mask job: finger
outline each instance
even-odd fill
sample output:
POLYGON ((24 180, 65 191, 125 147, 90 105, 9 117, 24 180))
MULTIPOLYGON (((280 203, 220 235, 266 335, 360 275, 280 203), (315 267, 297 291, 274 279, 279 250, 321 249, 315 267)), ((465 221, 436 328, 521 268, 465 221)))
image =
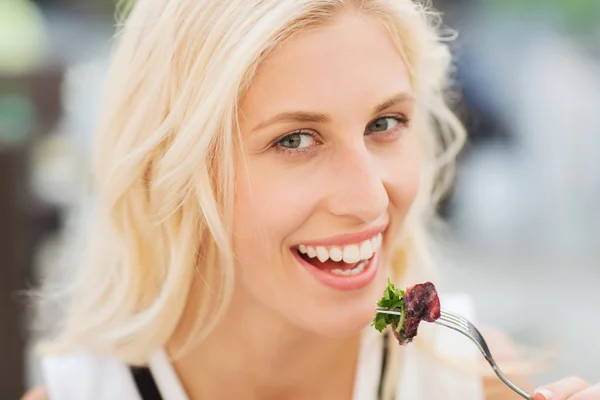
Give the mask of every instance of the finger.
MULTIPOLYGON (((536 395, 538 395, 543 395, 543 399, 548 400, 565 400, 577 393, 581 392, 589 387, 589 384, 580 378, 576 377, 569 377, 545 386, 535 391, 536 395)), ((542 399, 538 396, 536 398, 542 399)))
POLYGON ((24 395, 21 399, 22 400, 41 400, 48 399, 48 395, 46 391, 45 387, 39 387, 32 389, 24 395))
POLYGON ((571 397, 570 396, 569 400, 596 400, 600 399, 600 384, 598 384, 587 388, 582 391, 577 393, 571 397))

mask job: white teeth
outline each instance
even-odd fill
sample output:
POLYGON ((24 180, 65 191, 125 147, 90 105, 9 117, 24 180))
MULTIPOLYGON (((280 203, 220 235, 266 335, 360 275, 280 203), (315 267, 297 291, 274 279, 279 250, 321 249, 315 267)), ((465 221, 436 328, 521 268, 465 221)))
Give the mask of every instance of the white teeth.
POLYGON ((365 260, 366 260, 372 257, 373 253, 373 248, 372 244, 370 240, 368 240, 361 243, 359 251, 360 251, 360 259, 365 260))
POLYGON ((368 262, 369 261, 365 260, 357 265, 355 268, 347 270, 335 269, 330 270, 329 272, 335 275, 350 276, 355 275, 363 271, 368 262))
POLYGON ((380 248, 382 241, 382 234, 380 233, 375 237, 372 239, 371 239, 373 250, 375 253, 380 248))
POLYGON ((314 258, 316 257, 323 263, 330 259, 335 262, 339 262, 342 261, 349 264, 353 264, 363 260, 368 260, 381 248, 382 240, 382 234, 380 233, 373 238, 357 244, 353 244, 340 247, 334 247, 328 248, 324 246, 316 246, 316 247, 304 245, 302 244, 298 246, 298 252, 306 255, 310 258, 314 258))
POLYGON ((350 246, 345 246, 343 250, 343 261, 346 263, 351 264, 360 261, 360 254, 359 247, 356 245, 348 245, 350 246))
POLYGON ((328 250, 325 247, 319 246, 316 249, 316 255, 319 260, 323 263, 329 259, 330 258, 328 250))
POLYGON ((329 256, 333 262, 334 261, 337 262, 342 261, 343 257, 343 253, 341 249, 336 247, 329 249, 329 256))

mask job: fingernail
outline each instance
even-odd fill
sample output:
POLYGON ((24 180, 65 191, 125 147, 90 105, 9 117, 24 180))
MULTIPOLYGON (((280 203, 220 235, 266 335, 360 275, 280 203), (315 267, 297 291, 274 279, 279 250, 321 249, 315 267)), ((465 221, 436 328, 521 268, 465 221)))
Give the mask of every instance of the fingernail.
POLYGON ((546 389, 542 388, 535 390, 534 400, 552 400, 555 398, 553 393, 546 389))

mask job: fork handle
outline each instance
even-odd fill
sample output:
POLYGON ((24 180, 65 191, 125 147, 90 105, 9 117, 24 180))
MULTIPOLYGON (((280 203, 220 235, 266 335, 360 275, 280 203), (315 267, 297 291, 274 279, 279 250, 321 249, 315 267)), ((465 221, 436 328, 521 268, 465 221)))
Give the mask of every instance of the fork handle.
POLYGON ((497 376, 501 380, 509 387, 515 392, 525 399, 532 400, 532 398, 527 392, 520 388, 507 378, 502 371, 501 371, 493 360, 489 360, 484 354, 484 356, 490 365, 497 376))

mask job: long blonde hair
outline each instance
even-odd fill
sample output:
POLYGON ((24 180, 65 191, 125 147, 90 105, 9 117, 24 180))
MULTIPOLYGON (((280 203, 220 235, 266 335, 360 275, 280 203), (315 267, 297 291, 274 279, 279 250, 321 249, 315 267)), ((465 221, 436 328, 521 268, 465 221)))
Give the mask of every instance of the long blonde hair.
POLYGON ((405 265, 422 267, 429 264, 425 228, 435 204, 451 180, 454 160, 465 138, 463 128, 444 100, 451 58, 448 48, 440 34, 438 15, 412 0, 143 0, 134 5, 121 31, 106 85, 103 111, 95 148, 94 171, 97 207, 83 259, 69 294, 70 300, 59 334, 44 346, 48 350, 61 352, 79 348, 112 354, 131 364, 144 363, 152 351, 164 345, 172 336, 186 307, 193 308, 196 319, 183 347, 207 336, 226 308, 233 289, 234 272, 231 239, 233 192, 233 154, 237 139, 237 104, 251 83, 257 67, 268 54, 298 32, 327 23, 346 10, 363 13, 379 21, 393 37, 407 65, 418 102, 416 123, 424 142, 424 170, 421 192, 407 222, 405 239, 398 243, 396 270, 399 277, 405 265), (190 297, 192 282, 219 282, 215 286, 199 285, 190 297))

